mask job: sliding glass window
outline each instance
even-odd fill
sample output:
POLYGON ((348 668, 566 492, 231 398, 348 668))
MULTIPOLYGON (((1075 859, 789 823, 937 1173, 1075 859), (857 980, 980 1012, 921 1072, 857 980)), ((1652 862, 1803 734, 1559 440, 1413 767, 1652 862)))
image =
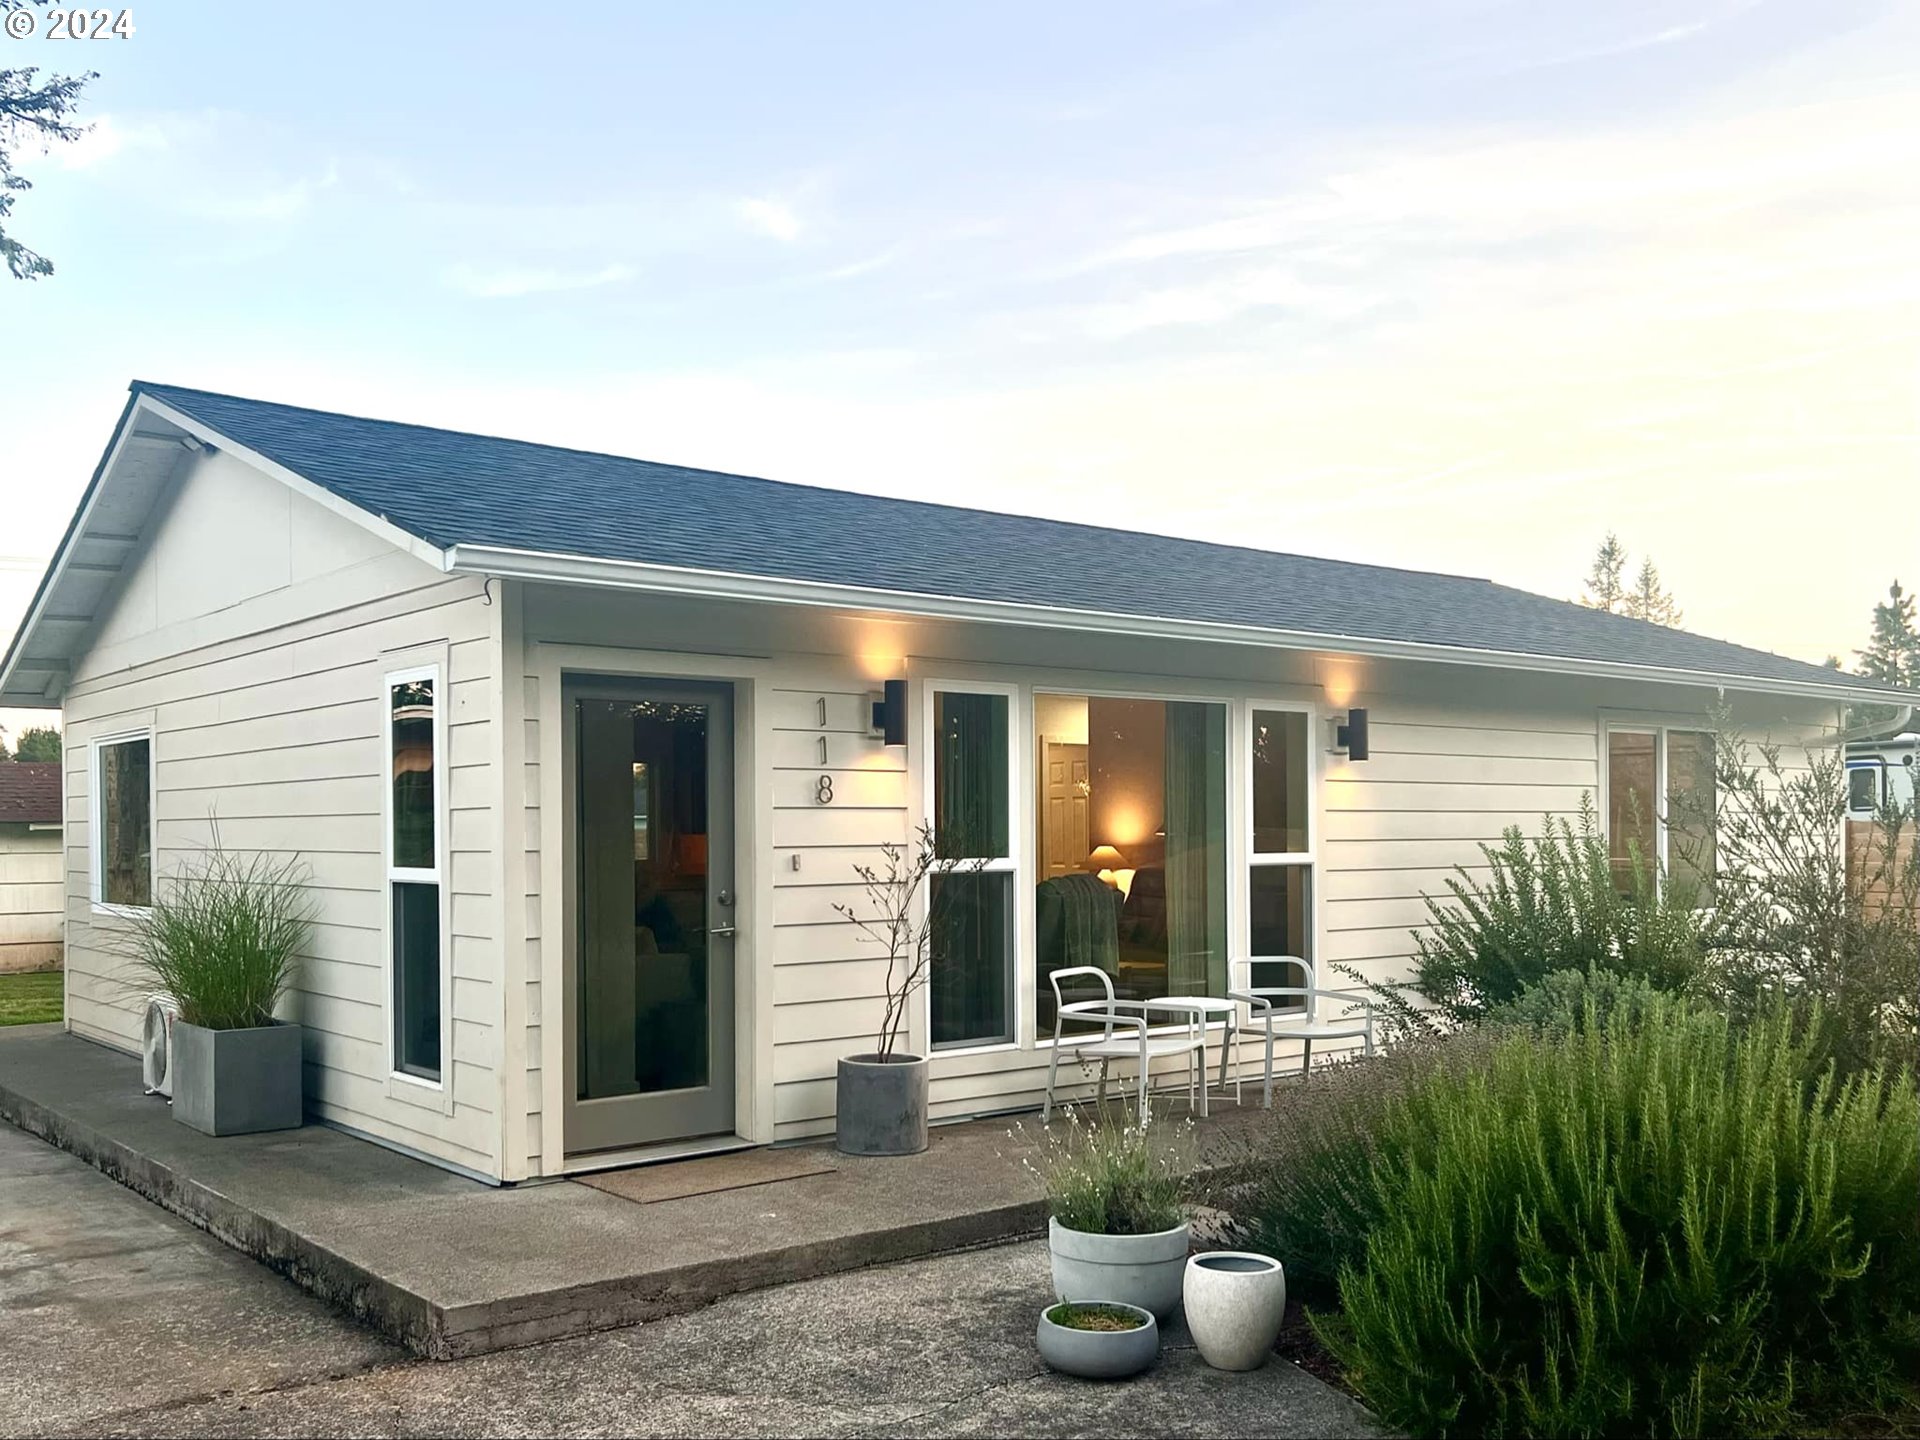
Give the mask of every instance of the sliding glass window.
POLYGON ((1312 883, 1313 879, 1312 772, 1308 717, 1306 712, 1255 707, 1250 712, 1250 817, 1248 943, 1251 985, 1256 988, 1296 987, 1304 984, 1298 967, 1261 963, 1288 956, 1313 964, 1312 883))
POLYGON ((1610 859, 1616 888, 1626 895, 1634 892, 1637 872, 1663 886, 1679 886, 1697 907, 1713 903, 1717 798, 1714 735, 1705 731, 1658 727, 1610 727, 1607 732, 1607 825, 1610 859))
POLYGON ((1011 1043, 1015 1037, 1013 914, 1015 866, 1012 849, 1011 697, 1007 694, 937 689, 932 691, 933 823, 936 852, 943 867, 929 879, 931 937, 929 986, 930 1034, 935 1049, 1011 1043))
POLYGON ((389 928, 392 1016, 392 1069, 400 1074, 436 1083, 442 1075, 443 996, 441 822, 445 767, 439 722, 440 678, 438 667, 387 675, 384 688, 387 739, 389 928))
POLYGON ((1054 970, 1091 965, 1108 973, 1118 998, 1142 1000, 1171 995, 1224 995, 1228 988, 1227 710, 1218 703, 1035 693, 1037 1032, 1045 1037, 1054 1031, 1054 1001, 1049 977, 1054 970))

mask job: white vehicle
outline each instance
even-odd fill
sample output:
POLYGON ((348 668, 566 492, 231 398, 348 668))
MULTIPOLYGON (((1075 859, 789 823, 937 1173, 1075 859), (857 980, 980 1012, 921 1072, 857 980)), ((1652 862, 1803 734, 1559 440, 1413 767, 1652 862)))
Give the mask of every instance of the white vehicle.
POLYGON ((1893 804, 1911 808, 1916 797, 1916 780, 1920 778, 1920 732, 1910 732, 1889 739, 1857 742, 1847 745, 1848 819, 1865 820, 1875 818, 1883 805, 1893 804))

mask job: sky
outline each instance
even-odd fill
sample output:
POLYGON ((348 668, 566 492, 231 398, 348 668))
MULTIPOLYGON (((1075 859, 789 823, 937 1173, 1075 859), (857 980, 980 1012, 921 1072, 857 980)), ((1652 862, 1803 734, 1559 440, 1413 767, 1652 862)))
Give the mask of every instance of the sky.
POLYGON ((1813 660, 1857 648, 1891 579, 1920 586, 1920 5, 1847 1, 1637 0, 864 5, 258 6, 135 3, 131 38, 81 43, 0 39, 0 63, 95 68, 83 141, 18 162, 36 188, 19 198, 10 232, 57 262, 51 280, 0 283, 0 630, 11 634, 136 377, 752 474, 1488 578, 1571 599, 1605 531, 1656 562, 1694 630, 1813 660))

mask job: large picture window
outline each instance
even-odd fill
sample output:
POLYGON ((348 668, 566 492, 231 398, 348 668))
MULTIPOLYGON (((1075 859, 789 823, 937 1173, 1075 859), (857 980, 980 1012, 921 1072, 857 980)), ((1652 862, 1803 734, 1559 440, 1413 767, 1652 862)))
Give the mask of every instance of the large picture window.
POLYGON ((1710 732, 1655 726, 1618 726, 1607 729, 1607 825, 1610 859, 1616 887, 1626 894, 1633 890, 1636 865, 1653 874, 1657 883, 1684 886, 1701 906, 1711 905, 1715 862, 1715 816, 1717 803, 1714 738, 1710 732))
POLYGON ((102 740, 93 746, 92 792, 94 829, 92 897, 96 905, 145 909, 152 905, 153 875, 152 793, 153 789, 151 734, 102 740))
MULTIPOLYGON (((1248 955, 1254 958, 1294 957, 1313 963, 1312 883, 1314 858, 1311 808, 1312 766, 1307 713, 1254 707, 1250 714, 1250 811, 1248 955)), ((1258 985, 1299 984, 1298 978, 1281 980, 1278 973, 1292 967, 1264 967, 1253 983, 1258 985)))
POLYGON ((1035 693, 1037 1033, 1054 1033, 1052 971, 1095 965, 1111 976, 1117 998, 1143 1000, 1169 995, 1224 995, 1228 987, 1227 899, 1228 877, 1226 705, 1217 703, 1035 693))
POLYGON ((442 747, 440 676, 438 666, 387 675, 384 690, 387 744, 387 832, 392 1019, 392 1067, 397 1073, 437 1083, 443 1068, 442 855, 441 815, 445 765, 442 747))
POLYGON ((1012 1043, 1015 1035, 1013 918, 1015 863, 1012 850, 1012 770, 1010 760, 1010 696, 937 689, 932 692, 933 822, 936 852, 946 868, 929 879, 933 925, 929 1001, 931 1040, 935 1048, 1012 1043))

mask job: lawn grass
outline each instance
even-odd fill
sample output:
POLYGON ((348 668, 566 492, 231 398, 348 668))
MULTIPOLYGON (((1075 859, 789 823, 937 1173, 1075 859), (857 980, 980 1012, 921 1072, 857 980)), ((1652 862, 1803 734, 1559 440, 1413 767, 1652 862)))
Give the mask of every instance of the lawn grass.
POLYGON ((54 971, 0 976, 0 1026, 61 1021, 63 1014, 63 972, 54 971))

